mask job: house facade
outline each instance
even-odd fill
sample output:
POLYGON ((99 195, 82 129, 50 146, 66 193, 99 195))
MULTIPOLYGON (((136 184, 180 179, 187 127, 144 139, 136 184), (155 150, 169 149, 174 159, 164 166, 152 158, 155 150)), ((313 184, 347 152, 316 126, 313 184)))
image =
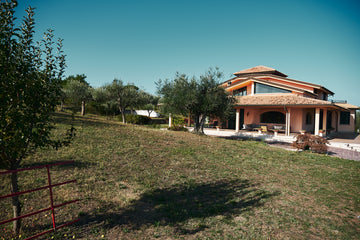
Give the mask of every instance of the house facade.
POLYGON ((335 94, 333 92, 322 86, 315 84, 291 79, 285 74, 280 72, 275 69, 263 66, 259 66, 244 70, 234 73, 235 77, 228 80, 220 85, 234 96, 236 101, 234 106, 236 111, 235 118, 232 124, 228 123, 228 126, 233 124, 236 131, 243 129, 250 129, 256 127, 266 127, 266 129, 281 129, 287 136, 292 132, 300 132, 301 129, 316 135, 326 130, 326 133, 339 132, 354 132, 356 111, 359 107, 347 103, 346 101, 340 102, 329 101, 328 97, 335 94))

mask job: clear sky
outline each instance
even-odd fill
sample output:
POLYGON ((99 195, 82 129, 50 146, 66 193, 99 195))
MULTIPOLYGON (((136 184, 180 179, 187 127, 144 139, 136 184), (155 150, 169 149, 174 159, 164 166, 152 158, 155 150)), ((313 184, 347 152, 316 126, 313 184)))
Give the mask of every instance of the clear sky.
POLYGON ((35 14, 37 39, 41 39, 43 32, 48 28, 54 29, 56 36, 64 39, 64 49, 67 56, 67 66, 66 75, 85 74, 91 86, 98 87, 110 82, 115 78, 121 79, 126 83, 133 83, 151 94, 156 92, 155 80, 174 77, 176 71, 197 77, 211 67, 218 67, 223 71, 226 81, 235 72, 259 65, 263 65, 274 68, 294 79, 322 85, 335 93, 334 100, 346 100, 350 103, 360 106, 360 0, 259 0, 255 1, 201 0, 109 0, 105 1, 93 0, 19 0, 19 5, 16 10, 16 15, 21 19, 27 6, 36 7, 35 14))

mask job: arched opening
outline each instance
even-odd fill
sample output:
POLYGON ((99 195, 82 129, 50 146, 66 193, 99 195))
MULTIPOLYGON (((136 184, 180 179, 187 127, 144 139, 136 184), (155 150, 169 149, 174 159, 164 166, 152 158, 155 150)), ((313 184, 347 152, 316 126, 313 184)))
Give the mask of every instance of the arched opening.
POLYGON ((260 122, 263 123, 270 123, 281 124, 285 124, 285 118, 286 118, 285 114, 280 112, 274 111, 268 111, 270 112, 265 112, 260 115, 260 122))

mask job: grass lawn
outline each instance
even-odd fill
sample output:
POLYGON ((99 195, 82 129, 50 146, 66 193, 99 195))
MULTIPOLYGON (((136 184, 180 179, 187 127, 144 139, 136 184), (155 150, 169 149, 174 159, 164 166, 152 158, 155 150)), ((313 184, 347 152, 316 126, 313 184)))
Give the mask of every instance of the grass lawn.
MULTIPOLYGON (((73 122, 77 130, 77 136, 71 145, 58 151, 42 150, 24 161, 24 167, 60 161, 76 160, 74 165, 51 167, 53 183, 74 179, 78 179, 78 183, 54 188, 54 197, 57 203, 80 197, 82 202, 57 210, 57 222, 61 223, 70 219, 80 217, 80 222, 45 236, 44 239, 245 239, 360 239, 360 162, 347 160, 311 153, 299 153, 271 147, 262 142, 233 140, 194 135, 190 133, 165 131, 138 126, 124 125, 93 116, 77 117, 73 122)), ((22 238, 30 234, 51 228, 51 219, 48 212, 24 220, 22 238)), ((46 182, 46 170, 35 170, 20 174, 21 190, 43 186, 46 182)), ((36 193, 26 194, 23 198, 23 213, 49 206, 47 191, 36 193)), ((54 135, 63 133, 71 119, 67 114, 57 114, 58 128, 54 135)), ((0 200, 1 221, 12 216, 8 200, 0 200)), ((0 195, 9 194, 8 179, 1 176, 0 195)), ((0 239, 8 236, 11 225, 2 225, 0 239)))

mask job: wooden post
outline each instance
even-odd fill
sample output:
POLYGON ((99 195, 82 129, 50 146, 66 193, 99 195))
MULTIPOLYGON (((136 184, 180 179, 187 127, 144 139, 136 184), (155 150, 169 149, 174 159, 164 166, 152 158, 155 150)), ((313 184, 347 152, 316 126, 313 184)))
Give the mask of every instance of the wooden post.
POLYGON ((189 112, 188 115, 188 127, 192 126, 191 125, 191 112, 189 112))

